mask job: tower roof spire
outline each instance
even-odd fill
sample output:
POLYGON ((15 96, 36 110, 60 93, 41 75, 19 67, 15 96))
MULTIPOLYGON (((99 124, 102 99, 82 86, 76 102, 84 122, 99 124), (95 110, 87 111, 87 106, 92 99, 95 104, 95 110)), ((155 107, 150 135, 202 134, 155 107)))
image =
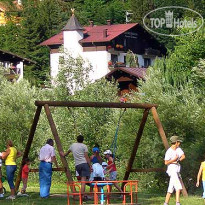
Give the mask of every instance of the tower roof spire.
POLYGON ((66 25, 62 30, 63 31, 69 31, 80 30, 84 30, 83 28, 75 16, 74 11, 75 13, 75 9, 73 8, 71 8, 72 15, 68 21, 66 25))

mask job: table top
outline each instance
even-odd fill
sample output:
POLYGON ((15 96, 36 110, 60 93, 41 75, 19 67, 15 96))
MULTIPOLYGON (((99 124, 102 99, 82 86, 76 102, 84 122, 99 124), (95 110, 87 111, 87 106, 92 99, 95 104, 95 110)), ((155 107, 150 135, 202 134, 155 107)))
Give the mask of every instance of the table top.
POLYGON ((113 185, 113 183, 109 182, 94 182, 96 183, 91 183, 91 186, 95 186, 95 184, 98 186, 113 185))

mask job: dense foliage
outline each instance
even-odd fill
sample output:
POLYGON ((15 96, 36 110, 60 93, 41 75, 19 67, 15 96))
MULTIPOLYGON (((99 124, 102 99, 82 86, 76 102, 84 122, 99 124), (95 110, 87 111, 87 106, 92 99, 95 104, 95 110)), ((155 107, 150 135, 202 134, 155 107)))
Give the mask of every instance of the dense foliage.
MULTIPOLYGON (((175 134, 184 138, 184 142, 182 146, 186 154, 186 159, 182 164, 182 176, 183 174, 185 184, 190 192, 195 190, 195 182, 200 162, 204 160, 204 133, 203 128, 204 124, 205 104, 204 98, 205 74, 205 57, 203 45, 201 43, 204 39, 204 32, 178 39, 178 44, 168 58, 159 60, 157 60, 153 68, 149 68, 146 82, 141 82, 140 93, 133 93, 131 100, 133 102, 141 101, 142 102, 156 103, 159 105, 158 112, 168 138, 175 134)), ((163 159, 165 150, 159 137, 156 128, 152 119, 149 119, 147 127, 145 130, 141 145, 137 157, 136 165, 144 168, 157 167, 163 167, 163 159)), ((139 174, 138 177, 142 177, 141 179, 146 188, 156 187, 165 188, 166 184, 164 183, 166 175, 162 174, 150 174, 148 178, 139 174)), ((132 112, 132 115, 136 120, 139 115, 132 112)), ((130 122, 125 122, 125 127, 131 127, 130 122)), ((132 131, 129 132, 134 134, 132 131)))
MULTIPOLYGON (((38 85, 42 84, 49 79, 49 52, 48 48, 38 45, 43 41, 60 32, 60 30, 64 27, 70 16, 70 8, 75 8, 77 17, 82 25, 88 25, 91 20, 97 25, 102 24, 106 24, 106 20, 110 19, 112 23, 125 23, 126 15, 126 11, 133 13, 127 17, 132 22, 137 22, 142 24, 142 20, 146 13, 156 8, 166 6, 184 6, 196 10, 204 16, 205 12, 204 1, 180 0, 174 1, 170 0, 166 1, 152 0, 153 1, 137 0, 90 0, 76 0, 72 1, 54 0, 34 1, 30 0, 22 0, 22 9, 18 9, 13 7, 6 13, 8 17, 12 15, 20 17, 21 21, 17 25, 10 20, 5 26, 0 26, 0 48, 9 51, 14 52, 37 62, 35 65, 26 67, 25 72, 25 77, 34 85, 38 85)), ((154 36, 168 48, 173 49, 175 43, 175 39, 168 37, 154 36)), ((12 0, 1 0, 4 4, 13 5, 12 0)), ((186 14, 180 13, 181 17, 186 14)))

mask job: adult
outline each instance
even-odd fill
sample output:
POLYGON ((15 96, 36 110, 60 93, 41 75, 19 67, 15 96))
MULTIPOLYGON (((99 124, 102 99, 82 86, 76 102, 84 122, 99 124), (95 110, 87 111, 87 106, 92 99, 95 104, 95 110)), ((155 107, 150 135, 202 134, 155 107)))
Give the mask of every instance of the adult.
POLYGON ((3 190, 3 186, 1 178, 2 178, 2 173, 1 169, 2 165, 2 161, 1 156, 2 158, 2 154, 0 151, 0 198, 3 198, 4 197, 3 190))
POLYGON ((67 156, 71 151, 74 157, 75 165, 76 170, 81 178, 81 194, 83 198, 83 199, 87 200, 87 196, 84 196, 85 188, 85 182, 88 177, 89 179, 91 168, 92 170, 90 159, 88 155, 88 149, 86 145, 84 143, 83 145, 84 138, 82 135, 78 135, 80 136, 77 136, 77 142, 72 144, 66 153, 62 152, 60 153, 62 157, 63 156, 67 156))
POLYGON ((51 181, 52 177, 52 163, 54 162, 56 166, 57 167, 58 167, 54 147, 53 148, 54 143, 52 139, 48 139, 46 143, 40 150, 39 158, 40 162, 39 169, 39 173, 40 191, 40 197, 43 198, 48 198, 50 194, 51 181))
POLYGON ((16 169, 17 171, 16 159, 21 156, 21 152, 16 149, 13 145, 13 144, 12 140, 8 140, 7 143, 7 148, 3 155, 2 156, 3 159, 5 159, 6 171, 7 178, 9 186, 11 191, 11 195, 5 199, 15 199, 15 188, 13 180, 14 180, 14 176, 16 169))
POLYGON ((175 188, 176 194, 176 205, 180 205, 180 191, 182 190, 182 186, 180 172, 181 165, 178 163, 185 159, 185 155, 183 151, 180 147, 180 145, 182 141, 178 136, 173 136, 170 138, 171 144, 171 146, 166 152, 164 160, 166 166, 167 164, 167 174, 169 175, 170 179, 168 188, 166 196, 164 205, 168 205, 171 195, 175 188))

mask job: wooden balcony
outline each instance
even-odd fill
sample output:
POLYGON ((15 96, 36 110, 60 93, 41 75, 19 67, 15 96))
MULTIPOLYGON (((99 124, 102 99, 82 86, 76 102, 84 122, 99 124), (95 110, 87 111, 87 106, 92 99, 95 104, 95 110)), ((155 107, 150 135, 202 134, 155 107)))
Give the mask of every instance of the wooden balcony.
POLYGON ((5 76, 7 80, 12 82, 18 79, 19 78, 19 74, 11 73, 5 73, 4 76, 5 76))

